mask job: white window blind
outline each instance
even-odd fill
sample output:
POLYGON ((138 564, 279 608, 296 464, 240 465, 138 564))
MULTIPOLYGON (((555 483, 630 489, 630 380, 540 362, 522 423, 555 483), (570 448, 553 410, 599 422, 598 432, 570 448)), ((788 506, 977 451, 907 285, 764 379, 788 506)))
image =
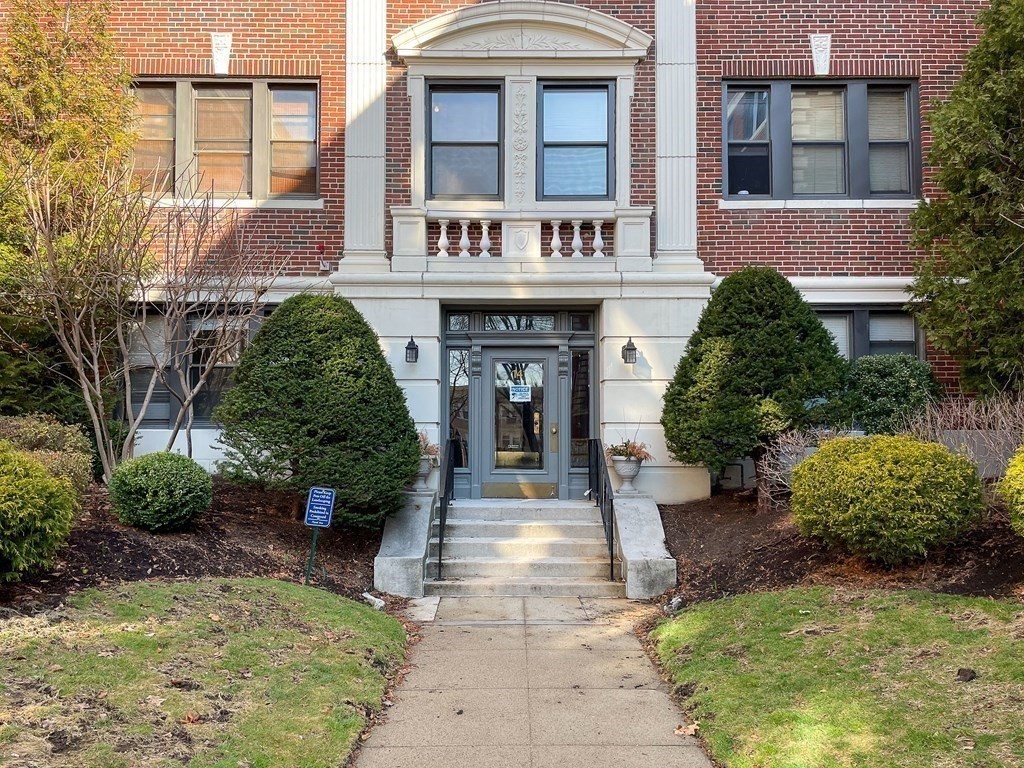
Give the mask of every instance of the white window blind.
POLYGON ((851 346, 850 317, 847 315, 839 315, 832 314, 818 316, 822 323, 832 336, 835 342, 841 356, 845 359, 850 359, 851 355, 851 346))
POLYGON ((872 342, 894 341, 899 342, 913 342, 915 338, 915 327, 913 318, 909 315, 903 314, 886 314, 872 313, 869 320, 869 335, 872 342))

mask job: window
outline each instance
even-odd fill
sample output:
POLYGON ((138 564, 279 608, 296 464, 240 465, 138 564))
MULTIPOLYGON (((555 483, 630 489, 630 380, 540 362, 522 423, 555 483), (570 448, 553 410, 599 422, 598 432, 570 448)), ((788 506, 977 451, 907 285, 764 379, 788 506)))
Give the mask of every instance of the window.
POLYGON ((204 192, 211 191, 215 197, 252 197, 252 91, 250 87, 196 87, 195 92, 195 108, 194 145, 200 189, 204 192))
POLYGON ((549 83, 540 83, 539 133, 541 146, 538 161, 538 197, 542 199, 575 199, 584 198, 607 199, 612 195, 613 185, 612 169, 613 103, 611 84, 549 83))
POLYGON ((311 87, 272 86, 270 91, 271 97, 271 122, 270 195, 275 196, 315 196, 317 189, 317 120, 316 89, 311 87))
POLYGON ((175 130, 176 110, 175 89, 173 85, 152 85, 137 88, 136 111, 138 138, 135 148, 134 171, 141 181, 154 197, 165 197, 173 192, 175 169, 175 130))
POLYGON ((502 88, 499 84, 465 85, 432 84, 430 88, 428 125, 430 197, 437 199, 456 198, 500 199, 502 186, 502 103, 502 88))
POLYGON ((211 192, 216 198, 237 198, 263 201, 271 199, 305 199, 318 197, 319 141, 318 90, 316 84, 256 81, 247 83, 151 81, 136 84, 140 138, 135 151, 136 172, 154 188, 154 196, 187 198, 211 192))
POLYGON ((225 336, 229 337, 230 348, 210 371, 203 389, 197 394, 192 404, 194 422, 198 424, 213 424, 212 412, 219 403, 222 396, 230 387, 230 376, 248 342, 250 332, 248 328, 239 328, 237 321, 232 322, 212 320, 193 330, 195 346, 189 371, 190 386, 195 386, 213 358, 207 353, 219 348, 225 336))
POLYGON ((914 319, 911 315, 899 310, 869 309, 858 309, 848 310, 822 310, 818 316, 822 323, 832 335, 842 357, 846 359, 853 359, 867 355, 890 354, 906 354, 920 357, 921 351, 914 319))
POLYGON ((916 123, 917 88, 914 84, 872 83, 857 81, 825 86, 798 82, 773 82, 769 84, 726 84, 723 103, 723 136, 724 194, 729 197, 753 196, 778 199, 825 198, 913 197, 918 187, 919 146, 916 123))

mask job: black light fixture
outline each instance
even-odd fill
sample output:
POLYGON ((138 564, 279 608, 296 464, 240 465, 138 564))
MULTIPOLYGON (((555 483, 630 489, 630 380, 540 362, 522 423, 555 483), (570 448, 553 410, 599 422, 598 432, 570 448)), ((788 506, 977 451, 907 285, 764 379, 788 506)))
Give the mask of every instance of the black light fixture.
POLYGON ((418 359, 419 350, 412 336, 410 340, 405 349, 405 358, 407 363, 416 363, 418 359))
POLYGON ((634 365, 637 360, 637 349, 630 336, 628 340, 621 350, 621 354, 623 362, 628 365, 634 365))

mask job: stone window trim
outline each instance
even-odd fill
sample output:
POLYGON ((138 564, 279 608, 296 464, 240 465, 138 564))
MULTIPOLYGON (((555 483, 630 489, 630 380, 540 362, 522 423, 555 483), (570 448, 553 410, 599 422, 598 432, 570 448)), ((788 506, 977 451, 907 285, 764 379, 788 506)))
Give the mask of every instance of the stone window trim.
POLYGON ((922 174, 920 101, 918 80, 901 78, 855 79, 815 78, 781 79, 723 79, 721 93, 721 180, 722 192, 719 207, 724 209, 737 208, 837 208, 914 207, 921 198, 922 174), (843 194, 794 194, 792 173, 791 94, 793 88, 841 89, 844 95, 845 125, 844 147, 846 190, 843 194), (763 91, 768 93, 769 126, 769 146, 771 190, 769 194, 729 194, 729 158, 730 144, 727 119, 730 91, 763 91), (868 137, 867 98, 869 89, 906 89, 908 102, 909 191, 897 193, 871 193, 867 170, 869 146, 873 143, 868 137))
POLYGON ((137 76, 134 83, 135 88, 170 86, 175 88, 176 114, 174 144, 175 168, 175 185, 173 194, 159 199, 156 204, 161 207, 187 206, 201 200, 195 168, 194 136, 196 88, 252 88, 252 144, 251 193, 215 198, 219 207, 245 209, 261 209, 318 210, 325 206, 320 190, 322 170, 321 120, 322 102, 319 78, 216 78, 200 76, 137 76), (289 88, 314 89, 316 96, 316 147, 315 152, 317 167, 316 194, 271 195, 271 91, 276 88, 289 88))

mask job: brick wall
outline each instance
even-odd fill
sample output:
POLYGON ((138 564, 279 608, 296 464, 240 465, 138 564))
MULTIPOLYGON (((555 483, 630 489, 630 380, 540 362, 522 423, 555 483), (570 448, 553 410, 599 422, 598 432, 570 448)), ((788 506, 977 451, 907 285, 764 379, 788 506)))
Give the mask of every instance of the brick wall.
POLYGON ((205 75, 210 73, 210 32, 229 32, 233 35, 231 75, 318 78, 321 84, 320 186, 325 209, 300 211, 272 210, 248 211, 245 215, 267 247, 291 254, 294 273, 317 275, 321 258, 333 262, 341 257, 343 246, 343 210, 345 95, 345 0, 308 0, 298 3, 287 0, 228 0, 213 4, 184 3, 176 0, 115 2, 109 24, 129 57, 129 64, 136 75, 205 75))
MULTIPOLYGON (((959 76, 962 56, 977 41, 976 16, 988 3, 984 0, 944 0, 940 2, 879 0, 722 0, 697 3, 698 108, 698 253, 711 271, 724 274, 750 263, 769 264, 790 275, 879 276, 909 275, 915 254, 908 244, 908 210, 719 210, 722 180, 721 153, 721 93, 723 76, 773 75, 790 78, 807 76, 812 72, 808 35, 829 32, 832 36, 832 72, 843 77, 917 74, 921 106, 946 95, 959 76)), ((930 141, 925 114, 922 148, 926 157, 930 141)), ((924 194, 930 194, 930 168, 924 167, 924 194)))

